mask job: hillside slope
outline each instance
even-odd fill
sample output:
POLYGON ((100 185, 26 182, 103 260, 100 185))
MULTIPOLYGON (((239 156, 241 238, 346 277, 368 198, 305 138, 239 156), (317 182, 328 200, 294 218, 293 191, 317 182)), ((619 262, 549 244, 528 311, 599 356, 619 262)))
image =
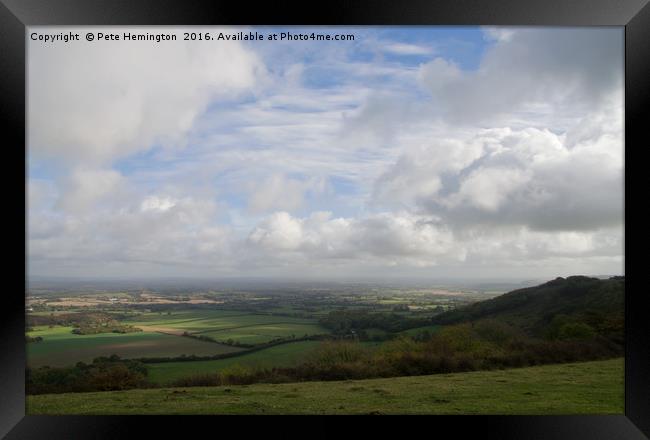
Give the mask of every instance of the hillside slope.
POLYGON ((602 279, 579 276, 572 276, 567 278, 558 278, 538 286, 515 290, 492 299, 480 302, 441 314, 433 318, 434 324, 448 324, 485 319, 498 319, 523 329, 534 335, 541 336, 558 315, 570 318, 574 321, 588 324, 600 334, 621 343, 623 339, 623 325, 625 282, 625 277, 614 277, 607 279, 602 279))
POLYGON ((623 358, 609 360, 493 371, 333 382, 306 382, 298 383, 186 388, 170 388, 92 393, 79 393, 27 396, 27 415, 46 414, 52 415, 69 414, 622 414, 624 407, 624 381, 623 358))

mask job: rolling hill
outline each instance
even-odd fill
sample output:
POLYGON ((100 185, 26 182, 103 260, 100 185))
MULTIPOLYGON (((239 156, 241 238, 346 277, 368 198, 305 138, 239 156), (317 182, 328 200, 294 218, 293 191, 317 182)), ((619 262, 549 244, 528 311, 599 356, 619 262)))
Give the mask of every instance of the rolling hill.
POLYGON ((565 278, 558 278, 538 286, 518 289, 489 300, 478 302, 465 307, 443 313, 433 318, 433 324, 450 324, 487 319, 496 319, 522 329, 534 336, 543 336, 561 317, 566 321, 585 324, 592 328, 599 334, 620 343, 623 341, 623 328, 625 277, 620 276, 602 279, 580 276, 573 276, 565 278))

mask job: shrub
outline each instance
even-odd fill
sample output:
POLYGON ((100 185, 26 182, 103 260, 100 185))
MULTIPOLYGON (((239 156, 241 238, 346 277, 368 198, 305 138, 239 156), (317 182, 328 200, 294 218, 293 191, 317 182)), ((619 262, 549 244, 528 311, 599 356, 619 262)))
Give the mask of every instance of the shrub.
POLYGON ((140 372, 129 369, 125 364, 119 363, 111 364, 92 372, 88 378, 88 385, 92 390, 103 391, 122 390, 136 388, 144 384, 145 376, 140 372))
POLYGON ((29 394, 100 391, 117 390, 122 390, 134 388, 143 388, 152 386, 146 380, 147 371, 144 365, 135 361, 124 361, 115 355, 109 358, 103 357, 95 359, 90 365, 79 361, 74 367, 58 368, 43 367, 36 369, 26 369, 26 389, 29 394))
POLYGON ((234 385, 241 385, 254 383, 256 378, 261 378, 262 375, 259 372, 252 368, 238 364, 235 364, 223 369, 220 373, 222 382, 225 384, 234 385))

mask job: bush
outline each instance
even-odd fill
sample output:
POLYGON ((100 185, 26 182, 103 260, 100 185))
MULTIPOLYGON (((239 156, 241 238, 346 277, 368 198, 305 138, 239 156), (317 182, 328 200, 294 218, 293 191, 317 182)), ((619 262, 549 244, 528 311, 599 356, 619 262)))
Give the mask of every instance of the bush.
POLYGON ((260 378, 262 376, 259 371, 256 370, 249 367, 238 364, 235 364, 223 369, 220 373, 222 382, 229 385, 241 385, 254 383, 256 378, 260 378))
POLYGON ((516 339, 525 338, 525 335, 518 329, 504 322, 493 319, 485 319, 475 323, 473 331, 483 339, 498 345, 504 345, 516 339))
POLYGON ((91 389, 99 391, 105 391, 122 390, 136 388, 144 384, 144 375, 140 372, 129 369, 125 364, 120 363, 116 363, 94 370, 88 377, 88 385, 91 389))
POLYGON ((313 364, 317 367, 324 368, 342 364, 358 362, 368 358, 368 351, 361 345, 357 343, 348 341, 328 341, 323 343, 312 353, 308 359, 308 363, 313 364))
POLYGON ((139 362, 122 360, 115 355, 109 358, 103 357, 95 359, 90 365, 79 361, 74 367, 58 368, 43 367, 36 369, 26 369, 26 389, 28 394, 79 392, 119 390, 142 388, 153 386, 146 380, 147 368, 139 362))

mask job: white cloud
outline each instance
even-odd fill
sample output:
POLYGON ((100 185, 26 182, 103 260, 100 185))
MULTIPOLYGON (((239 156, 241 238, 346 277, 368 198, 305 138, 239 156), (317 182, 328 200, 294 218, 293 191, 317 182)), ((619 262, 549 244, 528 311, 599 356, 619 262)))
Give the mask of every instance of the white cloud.
POLYGON ((515 34, 517 30, 510 28, 488 27, 483 28, 484 36, 485 40, 506 41, 511 40, 515 34))
POLYGON ((277 212, 263 220, 248 236, 245 264, 251 264, 251 255, 255 255, 255 264, 260 268, 290 266, 294 267, 315 266, 328 273, 341 269, 353 262, 349 269, 387 265, 418 268, 453 267, 465 265, 534 266, 546 263, 556 265, 568 258, 578 257, 587 261, 609 258, 616 260, 621 244, 616 228, 589 232, 555 232, 533 231, 524 227, 487 229, 479 227, 456 233, 444 224, 430 220, 428 216, 415 216, 406 212, 379 214, 364 218, 333 218, 330 213, 320 212, 304 218, 294 217, 285 212, 277 212), (273 258, 262 258, 263 253, 273 258))
POLYGON ((455 228, 470 227, 477 224, 526 226, 531 229, 575 231, 622 225, 623 209, 622 126, 612 132, 600 132, 599 136, 570 147, 566 144, 566 136, 532 128, 520 130, 504 129, 481 130, 472 138, 464 143, 465 148, 454 148, 464 160, 436 160, 440 145, 436 143, 401 157, 377 182, 378 188, 375 192, 376 203, 390 205, 398 195, 397 199, 412 200, 411 207, 443 219, 455 228))
MULTIPOLYGON (((28 76, 28 143, 30 152, 33 156, 61 159, 72 162, 104 163, 140 151, 148 150, 152 145, 184 145, 185 137, 197 115, 214 99, 231 97, 235 94, 253 89, 265 68, 256 55, 237 42, 221 42, 217 44, 198 44, 192 41, 179 41, 163 43, 159 46, 122 40, 108 43, 83 41, 66 44, 30 44, 28 76)), ((74 28, 83 35, 88 31, 99 32, 101 28, 74 28)), ((39 28, 38 32, 52 32, 52 28, 39 28)), ((166 28, 156 28, 157 32, 173 31, 166 28)), ((109 32, 121 32, 116 28, 111 28, 109 32)))
POLYGON ((268 249, 287 250, 292 250, 296 249, 301 245, 303 237, 302 222, 293 218, 287 212, 279 212, 274 214, 253 230, 249 237, 249 241, 268 249))
POLYGON ((432 49, 428 47, 414 44, 400 43, 391 43, 383 46, 383 50, 386 52, 399 55, 429 55, 432 53, 432 49))
POLYGON ((172 208, 176 205, 177 201, 169 197, 159 197, 154 195, 146 198, 141 205, 141 212, 154 211, 165 212, 172 208))
POLYGON ((383 213, 360 219, 352 218, 332 218, 331 213, 325 212, 317 212, 305 218, 293 217, 285 212, 277 212, 261 222, 248 237, 249 244, 261 246, 266 252, 285 251, 293 251, 290 257, 296 262, 308 261, 313 262, 339 260, 361 262, 367 261, 374 262, 387 260, 411 261, 419 264, 433 264, 436 257, 441 256, 459 258, 458 254, 452 249, 453 241, 450 232, 442 228, 437 227, 425 219, 405 213, 397 214, 383 213))

